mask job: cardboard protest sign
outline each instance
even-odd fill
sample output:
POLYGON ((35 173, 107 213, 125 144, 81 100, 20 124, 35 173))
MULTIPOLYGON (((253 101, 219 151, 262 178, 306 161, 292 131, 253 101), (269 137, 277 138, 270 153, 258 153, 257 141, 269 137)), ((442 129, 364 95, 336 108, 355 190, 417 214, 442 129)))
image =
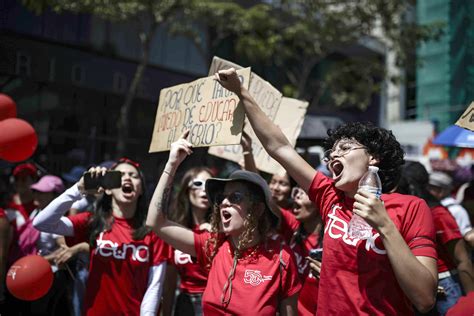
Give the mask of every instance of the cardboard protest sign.
MULTIPOLYGON (((225 89, 212 77, 206 77, 188 83, 166 88, 161 90, 149 152, 156 152, 169 150, 171 146, 187 128, 190 132, 188 139, 195 147, 204 147, 216 145, 239 144, 244 120, 244 112, 237 96, 233 93, 225 89)), ((250 79, 250 68, 245 68, 237 71, 243 86, 248 87, 250 79)))
MULTIPOLYGON (((256 101, 266 115, 273 121, 274 121, 281 102, 282 94, 269 83, 254 73, 252 72, 250 77, 250 81, 248 90, 251 95, 256 101)), ((243 159, 241 145, 230 145, 228 146, 224 146, 210 147, 208 153, 230 161, 238 162, 243 159)), ((219 70, 227 69, 232 67, 236 69, 240 69, 243 67, 239 65, 218 57, 214 56, 209 71, 209 75, 216 73, 219 70)), ((253 131, 248 121, 245 125, 244 129, 252 139, 253 147, 262 150, 260 142, 253 131)), ((257 163, 257 168, 259 167, 257 163)))
POLYGON ((474 102, 472 102, 469 106, 457 121, 455 124, 461 127, 469 130, 474 131, 474 102))
MULTIPOLYGON (((294 147, 301 130, 309 103, 307 102, 296 99, 283 97, 275 119, 274 123, 279 126, 282 131, 289 141, 294 147)), ((268 155, 268 153, 262 148, 258 148, 252 143, 253 148, 254 158, 258 169, 271 174, 283 174, 285 171, 281 165, 268 155)))
MULTIPOLYGON (((248 88, 250 94, 268 117, 273 121, 279 107, 281 101, 282 95, 279 90, 274 87, 268 82, 256 74, 251 71, 250 82, 248 88)), ((227 69, 232 67, 238 70, 243 68, 242 66, 221 58, 214 56, 210 67, 208 75, 211 76, 215 74, 219 70, 227 69)))

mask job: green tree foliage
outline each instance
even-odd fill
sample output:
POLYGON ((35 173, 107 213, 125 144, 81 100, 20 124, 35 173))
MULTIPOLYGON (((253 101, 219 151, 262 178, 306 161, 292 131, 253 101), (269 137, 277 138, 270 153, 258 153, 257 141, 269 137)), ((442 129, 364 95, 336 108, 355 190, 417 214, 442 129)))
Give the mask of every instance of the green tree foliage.
MULTIPOLYGON (((264 1, 245 8, 231 1, 199 0, 193 6, 193 10, 186 10, 186 21, 202 23, 210 28, 207 46, 212 55, 223 40, 231 41, 234 49, 232 58, 237 62, 244 60, 254 65, 265 65, 273 67, 277 73, 284 74, 285 80, 282 89, 286 95, 311 100, 315 103, 323 96, 337 106, 357 106, 363 110, 369 103, 370 98, 380 87, 378 78, 385 78, 383 54, 373 54, 361 53, 361 47, 378 43, 382 48, 396 52, 396 61, 399 66, 405 66, 414 60, 412 55, 419 42, 438 38, 441 34, 441 23, 424 26, 417 25, 414 19, 409 18, 413 13, 415 0, 314 0, 264 1)), ((192 37, 192 27, 184 23, 179 25, 179 31, 192 37)))
POLYGON ((277 1, 173 0, 23 0, 24 5, 40 14, 47 6, 57 13, 65 11, 92 14, 114 22, 135 21, 141 28, 137 35, 142 43, 142 56, 122 108, 118 127, 119 132, 118 155, 123 153, 128 130, 127 118, 135 93, 147 64, 151 39, 159 26, 173 34, 186 36, 194 41, 204 60, 210 62, 212 56, 226 47, 224 56, 244 65, 265 66, 280 76, 277 86, 288 96, 309 100, 314 104, 319 104, 322 97, 326 103, 341 107, 353 105, 365 110, 374 92, 379 91, 380 78, 386 78, 384 54, 366 53, 374 50, 363 48, 378 43, 381 48, 396 52, 397 64, 403 67, 414 60, 412 55, 418 43, 440 37, 442 24, 420 26, 409 16, 413 14, 415 0, 284 0, 277 1))

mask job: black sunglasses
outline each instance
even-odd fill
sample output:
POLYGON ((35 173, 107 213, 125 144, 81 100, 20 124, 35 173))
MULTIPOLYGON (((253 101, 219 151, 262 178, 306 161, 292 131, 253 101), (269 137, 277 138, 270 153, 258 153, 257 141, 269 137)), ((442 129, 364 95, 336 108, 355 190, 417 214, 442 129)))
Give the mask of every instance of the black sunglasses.
POLYGON ((216 197, 215 201, 216 205, 221 205, 225 198, 226 199, 232 204, 239 204, 243 201, 246 194, 242 193, 238 191, 236 191, 229 194, 225 194, 221 193, 217 194, 216 197))

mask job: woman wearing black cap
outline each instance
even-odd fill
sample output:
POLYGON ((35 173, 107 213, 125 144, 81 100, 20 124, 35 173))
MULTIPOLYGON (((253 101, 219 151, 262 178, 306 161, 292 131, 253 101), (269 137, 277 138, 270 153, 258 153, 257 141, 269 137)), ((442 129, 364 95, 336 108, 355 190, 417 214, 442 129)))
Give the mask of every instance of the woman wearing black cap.
POLYGON ((291 315, 296 314, 297 295, 301 287, 299 283, 294 257, 288 247, 283 245, 272 233, 278 224, 279 219, 271 210, 269 206, 271 194, 264 179, 255 173, 240 170, 232 173, 228 179, 211 178, 206 181, 206 192, 214 209, 211 218, 211 231, 199 234, 166 219, 165 214, 172 182, 177 169, 186 156, 192 153, 191 143, 186 140, 187 132, 179 140, 172 144, 169 159, 153 195, 146 222, 161 238, 174 247, 197 258, 199 263, 209 270, 209 278, 202 300, 204 314, 245 314, 274 315, 278 312, 282 315, 291 315))

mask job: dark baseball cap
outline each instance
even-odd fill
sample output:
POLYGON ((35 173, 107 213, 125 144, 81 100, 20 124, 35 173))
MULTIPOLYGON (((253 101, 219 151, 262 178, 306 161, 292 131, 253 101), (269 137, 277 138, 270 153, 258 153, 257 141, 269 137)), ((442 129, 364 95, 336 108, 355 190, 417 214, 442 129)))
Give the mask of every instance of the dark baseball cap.
POLYGON ((252 172, 244 170, 236 170, 230 174, 229 178, 225 179, 219 178, 211 178, 206 181, 206 192, 209 199, 214 204, 218 193, 219 195, 224 189, 225 184, 231 182, 240 182, 240 181, 252 183, 258 186, 263 194, 265 200, 264 201, 267 210, 271 216, 272 220, 272 224, 275 228, 279 225, 280 217, 273 211, 271 203, 271 193, 267 183, 259 174, 252 172))

